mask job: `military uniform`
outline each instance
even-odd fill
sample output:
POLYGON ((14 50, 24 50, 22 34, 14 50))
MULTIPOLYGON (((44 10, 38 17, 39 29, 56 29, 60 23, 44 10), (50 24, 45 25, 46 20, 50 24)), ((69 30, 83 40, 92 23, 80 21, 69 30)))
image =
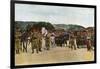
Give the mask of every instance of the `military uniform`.
POLYGON ((21 47, 20 43, 21 41, 20 37, 21 33, 18 31, 16 31, 15 34, 15 48, 16 54, 19 54, 20 52, 21 47))
POLYGON ((39 50, 38 45, 38 38, 35 33, 34 35, 33 33, 31 41, 32 47, 32 53, 34 53, 34 49, 36 49, 37 54, 39 50))
POLYGON ((70 45, 70 48, 73 49, 73 46, 75 51, 77 47, 76 48, 77 43, 76 45, 76 39, 74 35, 71 35, 70 38, 70 43, 69 41, 70 45))
POLYGON ((18 39, 15 39, 15 49, 17 54, 19 54, 20 46, 20 39, 16 38, 18 39))
POLYGON ((50 48, 50 41, 49 37, 46 36, 45 39, 46 37, 45 41, 46 39, 46 49, 49 50, 50 48))
POLYGON ((41 37, 39 38, 38 36, 38 49, 41 53, 42 49, 41 51, 42 45, 42 41, 41 37))
POLYGON ((87 43, 87 49, 88 51, 92 50, 91 43, 91 37, 87 36, 87 40, 86 45, 87 43))

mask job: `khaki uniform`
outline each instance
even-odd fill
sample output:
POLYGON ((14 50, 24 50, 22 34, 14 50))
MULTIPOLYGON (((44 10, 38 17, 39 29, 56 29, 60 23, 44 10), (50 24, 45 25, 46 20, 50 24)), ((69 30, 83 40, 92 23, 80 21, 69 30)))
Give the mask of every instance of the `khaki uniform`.
POLYGON ((42 45, 42 39, 38 37, 38 49, 41 53, 42 49, 41 51, 42 45))
POLYGON ((15 48, 17 55, 19 53, 20 47, 20 39, 15 39, 15 48))
POLYGON ((87 43, 87 49, 88 51, 92 50, 91 39, 91 37, 87 36, 87 40, 86 45, 87 43))
POLYGON ((32 42, 31 40, 32 48, 32 53, 34 53, 34 49, 36 49, 37 54, 38 52, 38 39, 36 37, 32 37, 32 42))
POLYGON ((49 50, 50 48, 50 38, 48 37, 46 37, 45 41, 46 39, 46 49, 49 50))
POLYGON ((21 49, 21 42, 20 44, 21 40, 20 38, 21 34, 21 33, 17 31, 15 34, 15 50, 18 55, 21 49))
POLYGON ((73 49, 74 47, 75 51, 77 47, 76 40, 76 39, 74 35, 71 35, 69 43, 70 44, 70 48, 73 49))

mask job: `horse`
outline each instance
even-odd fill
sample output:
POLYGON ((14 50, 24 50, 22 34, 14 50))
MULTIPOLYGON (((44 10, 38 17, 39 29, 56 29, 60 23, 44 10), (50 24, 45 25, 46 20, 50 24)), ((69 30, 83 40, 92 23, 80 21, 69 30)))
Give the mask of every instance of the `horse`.
POLYGON ((67 44, 68 46, 69 34, 65 33, 67 34, 64 33, 60 35, 55 37, 55 42, 59 47, 59 44, 62 48, 63 46, 63 44, 67 44))

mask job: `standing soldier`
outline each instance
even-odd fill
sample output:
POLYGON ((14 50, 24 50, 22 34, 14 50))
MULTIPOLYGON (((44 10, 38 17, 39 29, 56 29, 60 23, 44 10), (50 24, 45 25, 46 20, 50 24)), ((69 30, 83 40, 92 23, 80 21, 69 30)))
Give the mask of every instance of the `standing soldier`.
POLYGON ((45 51, 46 45, 46 37, 48 33, 47 29, 44 27, 43 26, 41 30, 42 34, 42 47, 45 51))
POLYGON ((42 34, 40 32, 38 35, 38 49, 41 53, 42 49, 41 51, 42 45, 42 34))
POLYGON ((23 49, 23 52, 27 52, 27 46, 28 41, 27 37, 28 39, 27 34, 26 32, 23 32, 21 36, 21 41, 23 49))
POLYGON ((36 49, 37 54, 38 52, 38 38, 36 33, 34 33, 32 34, 31 43, 32 49, 32 53, 34 53, 34 49, 36 49))
POLYGON ((72 32, 70 35, 70 48, 73 49, 73 46, 75 51, 77 47, 76 41, 76 38, 72 32))
POLYGON ((15 48, 16 54, 17 54, 21 53, 19 52, 21 48, 20 44, 21 40, 20 38, 21 34, 20 30, 18 29, 16 29, 15 36, 15 48))
POLYGON ((69 33, 67 32, 65 32, 63 36, 65 45, 67 46, 65 47, 69 47, 69 33))
POLYGON ((88 51, 92 50, 91 41, 91 34, 90 36, 89 31, 87 31, 87 38, 86 42, 87 48, 88 51))
POLYGON ((55 34, 53 32, 50 36, 50 44, 52 48, 55 47, 55 34))
POLYGON ((46 50, 49 50, 50 48, 50 40, 49 36, 47 36, 45 37, 46 45, 46 50))

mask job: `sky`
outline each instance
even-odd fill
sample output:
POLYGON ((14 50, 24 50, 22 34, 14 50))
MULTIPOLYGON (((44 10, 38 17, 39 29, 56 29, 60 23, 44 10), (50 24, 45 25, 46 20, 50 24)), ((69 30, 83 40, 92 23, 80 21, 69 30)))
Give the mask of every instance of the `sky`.
POLYGON ((75 24, 80 25, 85 27, 94 26, 94 8, 85 8, 75 7, 71 7, 65 6, 67 7, 61 6, 56 6, 42 5, 22 4, 15 4, 15 21, 35 21, 37 22, 42 21, 49 22, 53 24, 75 24))

